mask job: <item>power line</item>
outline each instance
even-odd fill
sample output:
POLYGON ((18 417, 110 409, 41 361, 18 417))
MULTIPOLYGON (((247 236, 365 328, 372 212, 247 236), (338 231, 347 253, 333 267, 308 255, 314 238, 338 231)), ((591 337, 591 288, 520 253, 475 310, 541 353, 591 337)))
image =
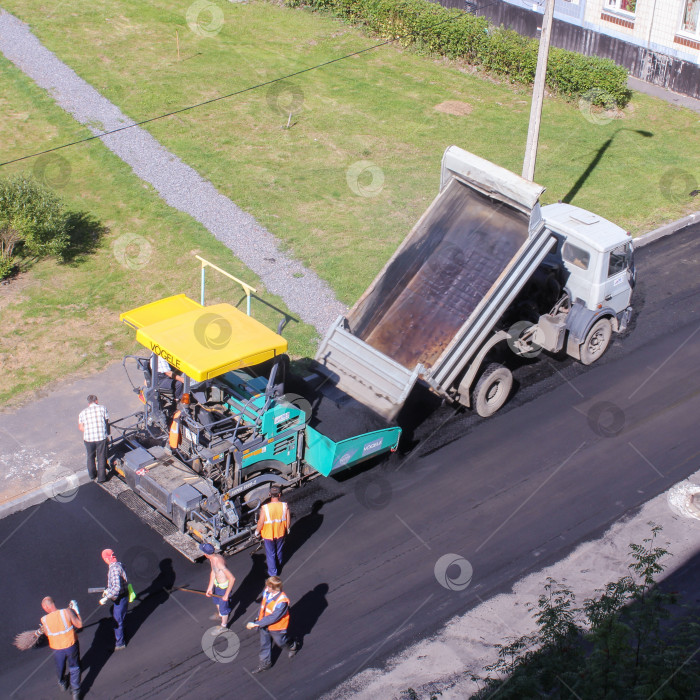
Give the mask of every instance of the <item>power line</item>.
POLYGON ((381 43, 295 72, 224 95, 191 105, 121 127, 42 151, 27 155, 8 161, 0 163, 0 167, 49 153, 110 135, 194 109, 250 91, 288 79, 370 51, 389 44, 391 39, 381 43))
MULTIPOLYGON (((292 73, 227 94, 143 120, 121 127, 38 152, 0 163, 0 167, 29 159, 94 140, 181 113, 270 85, 356 56, 390 44, 394 40, 389 40, 351 53, 292 73)), ((447 18, 433 27, 437 27, 460 18, 460 16, 447 18)))

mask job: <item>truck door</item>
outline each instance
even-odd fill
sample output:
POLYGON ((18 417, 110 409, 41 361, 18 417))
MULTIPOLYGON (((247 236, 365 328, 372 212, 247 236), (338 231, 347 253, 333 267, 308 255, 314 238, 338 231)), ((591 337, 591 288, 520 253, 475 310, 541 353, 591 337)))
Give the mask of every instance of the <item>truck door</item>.
POLYGON ((631 242, 627 242, 607 253, 607 278, 604 284, 604 303, 614 309, 617 314, 628 307, 631 299, 631 283, 633 275, 633 251, 631 242))

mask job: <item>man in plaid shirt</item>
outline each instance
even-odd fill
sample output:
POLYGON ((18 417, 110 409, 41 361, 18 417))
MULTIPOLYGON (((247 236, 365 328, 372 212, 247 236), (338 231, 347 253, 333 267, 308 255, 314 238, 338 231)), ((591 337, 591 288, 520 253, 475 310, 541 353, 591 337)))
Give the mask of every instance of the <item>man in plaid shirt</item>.
POLYGON ((89 476, 93 480, 97 477, 98 483, 106 481, 106 456, 109 416, 105 407, 99 404, 96 396, 91 394, 87 397, 88 407, 79 413, 79 428, 83 435, 87 456, 87 468, 89 476))
POLYGON ((124 629, 124 619, 127 611, 129 594, 127 576, 122 564, 118 560, 112 549, 104 549, 102 553, 102 559, 108 566, 108 581, 102 597, 99 602, 102 606, 110 602, 114 603, 112 613, 115 623, 115 650, 121 650, 125 648, 124 629))

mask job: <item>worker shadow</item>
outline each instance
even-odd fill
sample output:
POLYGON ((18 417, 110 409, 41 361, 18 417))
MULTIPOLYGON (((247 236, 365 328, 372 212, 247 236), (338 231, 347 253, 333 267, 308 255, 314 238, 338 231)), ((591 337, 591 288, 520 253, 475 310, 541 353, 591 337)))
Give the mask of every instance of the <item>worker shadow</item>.
POLYGON ((250 606, 258 600, 265 586, 265 581, 267 577, 267 569, 264 554, 253 553, 252 558, 252 564, 251 568, 231 596, 231 607, 236 610, 231 613, 230 624, 242 617, 246 614, 250 606))
POLYGON ((310 512, 293 523, 291 528, 285 539, 283 555, 284 563, 283 569, 305 542, 309 540, 314 533, 319 530, 325 516, 320 512, 325 502, 317 499, 313 504, 310 512))
POLYGON ((134 637, 142 625, 157 608, 167 602, 174 584, 176 576, 170 557, 159 561, 159 572, 147 588, 137 592, 138 605, 131 607, 125 619, 125 637, 127 642, 134 637))
POLYGON ((114 621, 111 615, 99 620, 91 645, 87 652, 82 656, 81 663, 81 668, 84 674, 86 669, 89 670, 83 678, 81 684, 81 696, 84 697, 91 688, 99 674, 113 653, 115 641, 114 628, 114 621))
POLYGON ((300 645, 303 645, 305 637, 310 634, 321 616, 328 606, 326 597, 330 586, 326 583, 320 583, 313 589, 305 594, 296 602, 291 606, 290 613, 290 638, 295 641, 300 645))

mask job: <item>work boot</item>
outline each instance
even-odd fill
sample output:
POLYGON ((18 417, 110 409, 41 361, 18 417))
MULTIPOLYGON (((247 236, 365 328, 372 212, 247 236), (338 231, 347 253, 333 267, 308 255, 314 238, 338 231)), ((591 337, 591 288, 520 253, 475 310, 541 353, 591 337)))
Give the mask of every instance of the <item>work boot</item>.
POLYGON ((67 691, 69 688, 69 684, 67 680, 65 679, 59 679, 58 682, 59 686, 63 691, 67 691))
POLYGON ((252 672, 254 674, 258 674, 266 671, 270 669, 271 668, 271 664, 261 664, 257 669, 252 672))
POLYGON ((289 658, 293 658, 295 656, 299 649, 299 645, 295 640, 289 647, 288 656, 289 658))
POLYGON ((72 700, 80 700, 80 690, 78 689, 71 689, 72 695, 72 700))

